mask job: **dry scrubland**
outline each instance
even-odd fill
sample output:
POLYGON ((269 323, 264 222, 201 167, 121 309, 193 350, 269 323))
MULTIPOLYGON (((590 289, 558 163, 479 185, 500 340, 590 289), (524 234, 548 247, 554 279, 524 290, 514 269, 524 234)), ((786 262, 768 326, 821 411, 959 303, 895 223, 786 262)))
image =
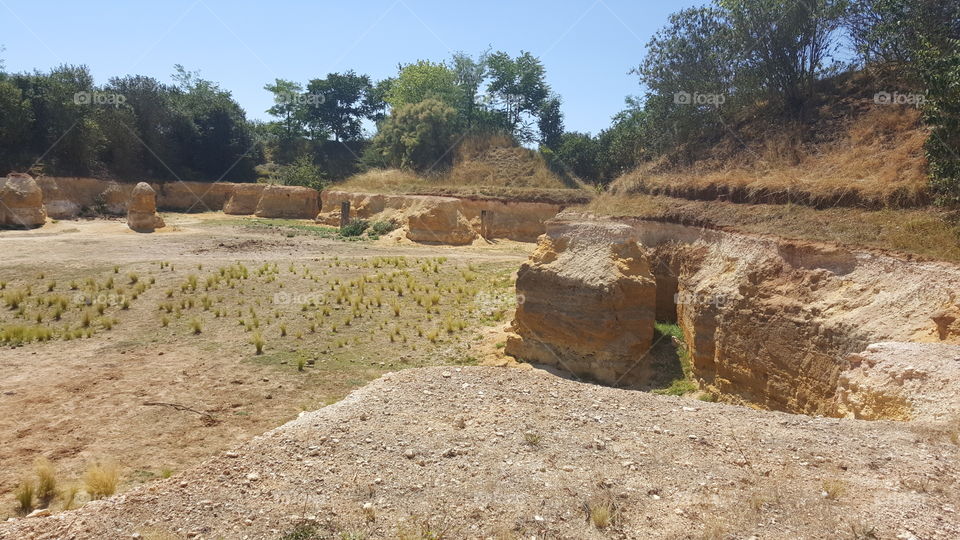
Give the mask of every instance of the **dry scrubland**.
POLYGON ((579 179, 559 176, 550 170, 543 158, 536 151, 516 146, 509 138, 494 136, 479 138, 468 138, 457 146, 452 167, 443 171, 431 171, 421 175, 395 169, 374 170, 354 176, 335 187, 339 190, 380 193, 454 196, 547 202, 570 204, 587 202, 592 193, 579 179))
POLYGON ((130 233, 120 221, 87 221, 54 224, 41 231, 0 232, 6 255, 0 269, 0 343, 0 432, 6 442, 0 447, 2 512, 10 517, 25 510, 13 496, 19 493, 26 507, 68 507, 177 472, 223 449, 280 424, 304 410, 318 409, 387 371, 428 365, 477 363, 492 346, 482 329, 503 326, 514 304, 511 275, 523 258, 523 247, 512 244, 463 251, 399 246, 395 239, 344 241, 331 229, 303 222, 167 215, 169 232, 145 236, 130 233))

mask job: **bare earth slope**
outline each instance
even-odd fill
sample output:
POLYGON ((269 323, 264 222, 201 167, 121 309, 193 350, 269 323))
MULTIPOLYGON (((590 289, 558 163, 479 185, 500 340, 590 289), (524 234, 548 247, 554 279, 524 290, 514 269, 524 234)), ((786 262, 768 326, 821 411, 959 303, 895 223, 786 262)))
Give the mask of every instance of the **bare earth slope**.
POLYGON ((0 525, 1 538, 128 538, 132 537, 277 538, 308 522, 320 538, 347 531, 368 538, 396 537, 400 533, 444 533, 444 538, 723 538, 956 538, 960 533, 956 512, 959 449, 946 434, 919 423, 869 422, 805 417, 653 395, 572 382, 541 371, 497 368, 424 368, 388 374, 334 405, 311 412, 203 465, 113 498, 48 518, 30 518, 0 525), (613 509, 613 523, 601 531, 587 516, 589 510, 613 509))

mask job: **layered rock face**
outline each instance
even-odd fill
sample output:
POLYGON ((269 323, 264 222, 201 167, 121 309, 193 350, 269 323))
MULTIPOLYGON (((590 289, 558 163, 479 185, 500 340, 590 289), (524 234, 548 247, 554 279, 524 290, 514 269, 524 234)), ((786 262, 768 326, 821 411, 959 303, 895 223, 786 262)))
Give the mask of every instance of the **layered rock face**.
POLYGON ((541 238, 535 253, 519 270, 517 281, 518 305, 512 329, 515 334, 507 340, 506 353, 524 360, 547 364, 612 385, 633 384, 643 381, 648 375, 648 352, 652 344, 656 301, 656 284, 649 263, 630 226, 611 223, 572 222, 553 227, 541 238))
MULTIPOLYGON (((655 306, 657 319, 669 320, 672 311, 683 330, 694 373, 702 388, 728 401, 799 413, 872 418, 903 418, 929 414, 923 399, 911 401, 900 394, 916 394, 879 381, 888 375, 850 375, 863 366, 857 355, 874 343, 885 342, 918 343, 940 343, 945 349, 934 354, 915 354, 918 370, 936 371, 940 357, 960 358, 960 336, 955 330, 954 314, 960 310, 960 268, 946 263, 916 263, 887 254, 639 220, 594 220, 571 213, 549 222, 545 240, 554 248, 541 247, 529 266, 554 268, 549 272, 520 272, 518 293, 552 295, 558 317, 534 303, 541 316, 531 318, 527 304, 518 307, 516 319, 529 336, 539 336, 541 352, 564 347, 584 330, 565 321, 580 318, 588 336, 598 309, 572 292, 574 301, 564 306, 556 276, 584 269, 583 258, 606 260, 597 247, 607 245, 611 235, 597 235, 596 230, 622 230, 617 235, 639 242, 638 252, 649 260, 656 284, 652 302, 645 291, 632 298, 605 298, 611 308, 639 301, 655 306), (869 392, 851 390, 843 381, 869 380, 869 392), (544 265, 552 252, 567 254, 544 265), (557 265, 569 265, 571 270, 561 270, 557 265)), ((603 339, 587 339, 583 350, 567 349, 587 362, 637 333, 635 327, 613 319, 603 339)), ((546 362, 546 354, 532 354, 516 341, 507 349, 517 356, 546 362)), ((589 299, 597 289, 587 278, 574 283, 589 299)), ((951 391, 960 394, 960 379, 952 378, 951 391)), ((601 277, 610 271, 597 268, 589 271, 601 277)))
POLYGON ((262 184, 236 184, 229 195, 223 206, 224 213, 234 215, 251 215, 255 213, 266 185, 262 184))
POLYGON ((256 217, 273 218, 302 219, 314 219, 320 210, 319 195, 317 191, 306 187, 269 185, 263 189, 262 194, 255 211, 256 217))
MULTIPOLYGON (((262 200, 268 186, 263 184, 184 182, 175 181, 159 184, 151 184, 156 194, 156 204, 159 209, 174 212, 190 212, 223 211, 230 214, 249 215, 259 212, 260 217, 280 217, 294 219, 313 219, 317 216, 319 195, 314 189, 292 186, 271 186, 269 200, 262 200)), ((134 185, 90 178, 68 177, 42 177, 37 180, 43 193, 44 204, 51 210, 50 215, 58 219, 73 219, 85 212, 124 216, 134 185)))
POLYGON ((434 200, 430 204, 407 216, 407 238, 416 242, 429 243, 437 243, 453 245, 462 245, 471 243, 478 236, 467 219, 460 211, 459 201, 455 199, 448 200, 434 200))
POLYGON ((408 238, 418 242, 461 244, 468 243, 478 238, 493 239, 507 239, 533 243, 546 229, 545 223, 559 213, 563 207, 557 204, 534 202, 522 202, 470 199, 444 196, 371 194, 328 190, 322 193, 322 211, 317 217, 318 222, 330 225, 339 225, 341 202, 351 202, 351 216, 361 219, 391 220, 408 226, 408 238))
POLYGON ((148 233, 165 226, 164 221, 157 212, 156 198, 156 194, 151 186, 145 182, 141 182, 136 185, 132 191, 128 207, 127 221, 129 226, 133 231, 148 233))
POLYGON ((11 173, 8 177, 0 179, 0 226, 19 228, 29 228, 40 227, 45 223, 47 215, 43 203, 43 195, 41 189, 31 176, 19 173, 11 173))

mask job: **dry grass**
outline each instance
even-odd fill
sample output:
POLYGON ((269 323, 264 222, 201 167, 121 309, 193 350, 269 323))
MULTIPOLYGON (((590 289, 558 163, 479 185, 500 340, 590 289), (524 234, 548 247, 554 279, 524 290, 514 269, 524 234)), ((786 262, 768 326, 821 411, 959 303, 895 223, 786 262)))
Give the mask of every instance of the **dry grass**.
POLYGON ((578 180, 561 178, 552 172, 538 152, 515 145, 511 139, 501 136, 467 138, 457 148, 453 166, 447 171, 434 171, 421 175, 394 169, 376 169, 356 175, 337 185, 335 189, 364 192, 459 196, 464 197, 554 202, 565 204, 588 201, 591 195, 578 180))
POLYGON ((21 513, 26 514, 32 511, 34 507, 35 488, 31 479, 25 478, 18 485, 15 491, 14 495, 18 505, 18 509, 21 513))
POLYGON ((586 508, 589 518, 590 523, 598 529, 605 529, 613 525, 617 518, 617 508, 612 495, 605 492, 590 499, 586 504, 586 508))
POLYGON ((118 486, 120 477, 119 473, 119 469, 115 464, 109 463, 97 463, 89 466, 84 477, 85 489, 91 500, 97 500, 114 495, 118 486))
POLYGON ((602 215, 638 217, 671 222, 735 229, 749 233, 770 234, 782 237, 890 250, 946 261, 960 262, 960 217, 938 209, 891 209, 875 210, 848 208, 834 208, 821 210, 799 205, 754 204, 739 204, 684 200, 670 197, 645 195, 623 196, 605 194, 586 206, 586 210, 602 215))
POLYGON ((931 200, 927 188, 927 166, 923 147, 928 134, 920 126, 918 110, 912 108, 876 106, 856 115, 835 134, 822 125, 814 127, 816 135, 824 140, 808 143, 790 129, 765 134, 755 143, 728 150, 718 149, 716 157, 681 167, 669 165, 662 161, 647 164, 615 181, 611 188, 613 192, 621 194, 660 194, 698 200, 725 200, 750 203, 792 203, 819 207, 848 206, 905 208, 926 205, 931 200))
POLYGON ((57 493, 57 475, 55 467, 50 461, 45 458, 39 458, 34 465, 34 469, 37 479, 36 498, 42 506, 48 506, 57 493))
POLYGON ((835 479, 825 479, 822 484, 824 496, 830 500, 839 500, 846 492, 846 485, 843 481, 835 479))

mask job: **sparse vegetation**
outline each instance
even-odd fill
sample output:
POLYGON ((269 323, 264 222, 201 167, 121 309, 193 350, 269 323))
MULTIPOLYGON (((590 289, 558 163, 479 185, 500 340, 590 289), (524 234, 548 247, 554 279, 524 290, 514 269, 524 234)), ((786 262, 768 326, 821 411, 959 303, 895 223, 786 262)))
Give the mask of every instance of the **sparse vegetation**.
POLYGON ((115 464, 109 463, 93 463, 87 469, 84 478, 85 489, 91 500, 97 500, 111 496, 115 493, 119 484, 120 476, 119 468, 115 464))

